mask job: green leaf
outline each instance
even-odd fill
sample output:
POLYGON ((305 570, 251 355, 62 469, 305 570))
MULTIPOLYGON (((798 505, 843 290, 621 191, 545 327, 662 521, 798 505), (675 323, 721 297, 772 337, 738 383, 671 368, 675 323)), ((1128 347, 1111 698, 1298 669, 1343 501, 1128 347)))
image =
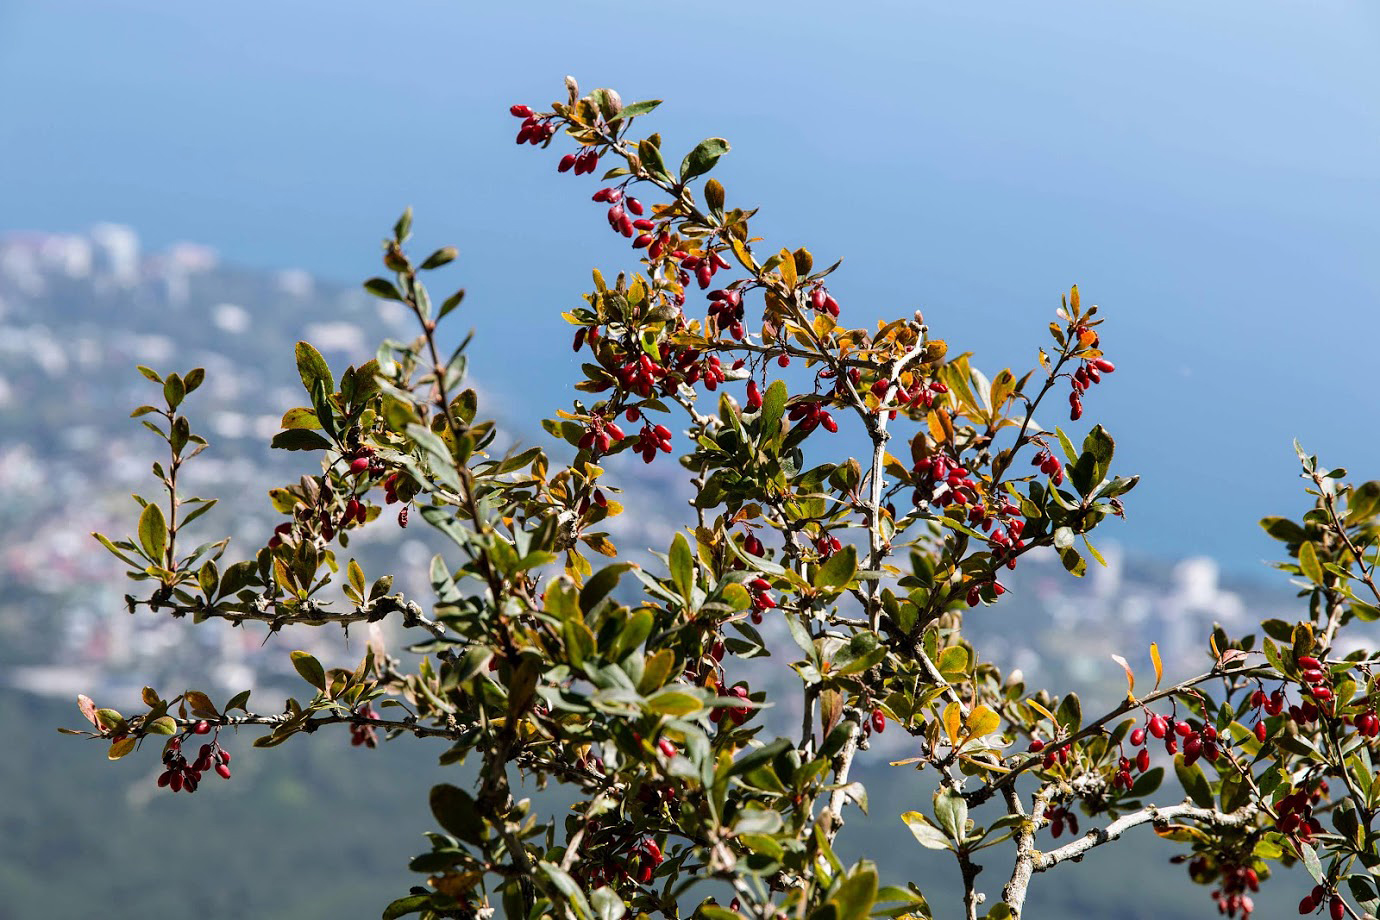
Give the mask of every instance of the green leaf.
POLYGON ((1302 860, 1308 872, 1317 884, 1325 884, 1325 874, 1318 856, 1314 848, 1309 844, 1301 842, 1298 845, 1302 860))
POLYGON ((1183 753, 1175 754, 1174 763, 1176 775, 1181 785, 1192 801, 1198 806, 1202 808, 1210 809, 1215 807, 1215 801, 1208 780, 1202 768, 1195 763, 1190 766, 1185 763, 1183 753))
POLYGON ((305 407, 299 407, 288 410, 282 417, 280 427, 284 429, 321 429, 321 423, 313 410, 305 407))
POLYGON ((776 380, 769 385, 763 397, 763 403, 759 417, 760 434, 759 444, 763 444, 776 435, 789 395, 788 389, 784 381, 776 380))
POLYGON ((458 250, 454 247, 444 247, 432 253, 420 266, 420 270, 433 270, 443 266, 455 260, 458 256, 458 250))
POLYGON ((722 138, 710 138, 700 142, 683 160, 680 171, 681 181, 685 182, 710 171, 720 157, 727 153, 730 147, 727 141, 722 138))
POLYGON ((1260 524, 1267 534, 1276 539, 1291 544, 1302 543, 1306 538, 1306 533, 1302 527, 1289 518, 1274 516, 1261 519, 1260 524))
POLYGON ((1322 585, 1324 577, 1323 569, 1318 559, 1315 546, 1310 542, 1304 542, 1300 548, 1298 559, 1304 575, 1316 584, 1322 585))
POLYGON ((295 428, 280 432, 273 437, 270 445, 274 448, 288 450, 318 450, 327 449, 332 446, 331 442, 317 432, 302 428, 295 428))
POLYGON ((1086 562, 1076 550, 1068 547, 1060 552, 1060 559, 1066 570, 1071 574, 1077 577, 1082 577, 1086 570, 1086 562))
POLYGON ((157 565, 162 565, 165 561, 165 555, 167 543, 167 525, 161 508, 154 502, 145 506, 139 520, 138 531, 140 542, 149 559, 157 565))
POLYGON ((451 784, 439 784, 431 788, 429 799, 431 811, 441 827, 461 840, 474 845, 481 845, 484 823, 475 800, 468 792, 451 784))
POLYGON ((813 581, 814 588, 835 593, 846 588, 854 578, 857 572, 857 549, 851 544, 846 544, 842 549, 835 553, 822 565, 816 571, 813 581))
POLYGON ((677 532, 670 549, 669 564, 671 576, 678 593, 690 603, 693 597, 694 579, 692 554, 687 540, 682 532, 677 532))
POLYGON ((296 362, 300 377, 308 395, 312 394, 317 383, 320 382, 325 388, 327 393, 334 392, 335 388, 333 379, 327 363, 317 349, 308 342, 300 341, 295 346, 296 362))
POLYGON ((667 688, 649 698, 646 702, 646 709, 657 714, 678 717, 689 715, 699 711, 703 708, 703 700, 692 694, 671 688, 667 688))
POLYGON ((630 118, 648 114, 655 110, 662 102, 662 100, 644 100, 624 106, 620 113, 620 117, 625 118, 630 118))
POLYGON ((324 669, 317 659, 308 652, 298 650, 291 653, 291 657, 294 667, 302 678, 319 690, 326 690, 326 679, 324 669))
POLYGON ((942 831, 933 825, 925 815, 917 811, 910 811, 902 814, 901 818, 921 845, 930 849, 952 849, 952 844, 942 831))
POLYGON ((886 647, 880 644, 876 634, 869 632, 859 632, 852 637, 846 645, 839 649, 834 658, 831 673, 838 676, 844 676, 860 673, 871 668, 883 660, 886 655, 886 647))
POLYGON ((639 160, 644 168, 655 177, 669 180, 670 176, 666 168, 665 163, 659 148, 648 139, 643 139, 638 146, 638 154, 639 160))
POLYGON ((1115 447, 1115 442, 1107 433, 1100 424, 1094 426, 1085 439, 1083 446, 1085 453, 1090 454, 1095 460, 1091 481, 1093 485, 1100 484, 1106 477, 1111 465, 1115 447))
POLYGON ((174 735, 177 731, 177 727, 174 719, 168 716, 162 716, 149 723, 147 727, 147 731, 152 734, 167 735, 174 735))
POLYGON ((394 237, 396 242, 400 244, 404 242, 410 237, 413 218, 413 213, 412 209, 409 205, 400 216, 395 224, 394 231, 394 237))
POLYGON ((1079 731, 1081 725, 1081 703, 1078 696, 1074 693, 1069 693, 1061 702, 1056 712, 1058 723, 1071 733, 1079 731))
POLYGON ((414 913, 418 913, 430 904, 431 898, 429 894, 409 895, 395 900, 388 905, 383 912, 381 920, 393 920, 414 913))
POLYGON ((966 835, 966 824, 968 813, 968 807, 961 793, 948 789, 942 789, 936 793, 934 801, 935 816, 940 826, 954 842, 961 842, 966 835))
POLYGON ((869 915, 877 894, 878 882, 877 872, 869 868, 860 868, 848 876, 828 900, 837 905, 839 920, 865 920, 869 915))
POLYGON ((166 401, 170 410, 175 409, 181 404, 186 394, 186 388, 180 376, 174 373, 165 378, 163 390, 166 401))

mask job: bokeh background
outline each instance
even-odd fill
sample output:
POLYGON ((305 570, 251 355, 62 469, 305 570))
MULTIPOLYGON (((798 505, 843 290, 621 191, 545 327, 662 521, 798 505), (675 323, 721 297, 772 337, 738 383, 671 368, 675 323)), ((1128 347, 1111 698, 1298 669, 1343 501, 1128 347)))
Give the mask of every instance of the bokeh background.
MULTIPOLYGON (((209 362, 239 384, 212 393, 228 481, 267 488, 249 437, 286 397, 293 337, 325 329, 345 355, 393 327, 354 291, 377 267, 378 242, 404 205, 414 205, 419 248, 455 243, 462 257, 452 276, 469 290, 462 321, 479 334, 471 365, 492 413, 529 442, 542 438, 534 420, 568 403, 575 362, 560 311, 578 304, 593 265, 614 272, 635 260, 588 199, 596 182, 557 174, 553 154, 514 146, 509 104, 559 99, 563 75, 665 103, 653 118, 671 150, 720 134, 734 145, 717 170, 733 202, 763 208, 753 228, 773 245, 808 246, 820 264, 846 258, 831 283, 850 320, 863 325, 921 308, 936 333, 975 351, 978 366, 1026 368, 1060 295, 1072 282, 1105 311, 1104 344, 1119 370, 1087 402, 1117 437, 1121 467, 1144 477, 1115 536, 1114 571, 1089 589, 1047 578, 1025 593, 1049 631, 1011 642, 1011 660, 1048 669, 1071 622, 1114 649, 1173 633, 1187 646, 1212 619, 1264 615, 1292 594, 1265 564, 1275 551, 1255 521, 1306 507, 1291 439, 1359 478, 1380 478, 1375 362, 1380 272, 1380 7, 1364 2, 718 3, 243 2, 231 5, 0 0, 0 498, 0 628, 10 675, 0 708, 15 751, 4 758, 0 887, 32 899, 0 904, 0 917, 73 916, 100 897, 106 914, 192 905, 213 916, 366 916, 409 882, 401 863, 428 819, 406 786, 434 773, 427 758, 391 750, 362 769, 341 750, 253 760, 238 800, 167 802, 129 793, 143 779, 50 732, 71 710, 50 701, 83 679, 121 692, 147 636, 112 626, 121 587, 81 541, 92 514, 116 530, 144 448, 122 414, 139 396, 132 364, 209 362), (14 795, 51 773, 61 763, 61 794, 14 795), (326 894, 302 881, 315 870, 342 880, 326 894)), ((1200 916, 1209 901, 1166 893, 1178 878, 1153 846, 1136 851, 1168 880, 1120 916, 1200 916)), ((1047 915, 1085 910, 1109 876, 1068 869, 1047 915)), ((218 643, 210 654, 223 677, 264 672, 255 653, 218 643)), ((1070 676, 1095 683, 1103 673, 1089 663, 1070 676)), ((195 658, 174 673, 197 680, 195 658)), ((881 826, 863 849, 891 839, 881 826)))

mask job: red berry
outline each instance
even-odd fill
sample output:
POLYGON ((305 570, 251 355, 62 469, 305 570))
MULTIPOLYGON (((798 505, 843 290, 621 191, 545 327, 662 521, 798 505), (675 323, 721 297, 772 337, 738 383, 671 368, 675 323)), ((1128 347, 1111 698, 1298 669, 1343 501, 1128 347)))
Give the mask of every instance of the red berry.
POLYGON ((790 362, 790 356, 784 353, 778 357, 777 362, 778 366, 783 367, 783 368, 789 366, 790 362))
POLYGON ((209 733, 211 729, 209 722, 203 720, 196 723, 193 728, 194 734, 203 735, 209 733))
POLYGON ((1345 916, 1345 906, 1343 901, 1337 896, 1333 896, 1329 902, 1329 915, 1332 920, 1342 920, 1345 916))
POLYGON ((368 457, 357 457, 350 462, 349 466, 349 470, 351 474, 357 475, 368 471, 370 464, 368 457))
POLYGON ((574 154, 565 154, 558 163, 558 172, 564 173, 570 170, 577 165, 577 156, 574 154))
POLYGON ((748 412, 753 412, 757 411, 761 408, 763 403, 761 393, 755 380, 749 380, 747 387, 747 402, 746 407, 748 412))
POLYGON ((1148 728, 1151 735, 1158 739, 1163 739, 1167 731, 1167 720, 1162 716, 1154 715, 1148 724, 1148 728))
POLYGON ((1137 727, 1130 734, 1130 741, 1132 745, 1138 747, 1144 744, 1146 734, 1145 729, 1137 727))
POLYGON ((223 779, 229 779, 231 776, 231 770, 226 764, 220 764, 215 767, 215 772, 223 779))
POLYGON ((530 107, 522 104, 515 104, 510 107, 510 114, 516 117, 525 118, 529 118, 534 114, 530 107))
POLYGON ((1263 743, 1267 737, 1267 727, 1263 721, 1258 721, 1254 728, 1254 734, 1257 740, 1263 743))
POLYGON ((1115 365, 1111 362, 1104 359, 1097 359, 1092 362, 1092 366, 1102 373, 1111 373, 1115 371, 1115 365))
POLYGON ((871 725, 874 732, 879 734, 884 731, 886 724, 886 719, 884 713, 879 709, 875 709, 871 715, 871 725))

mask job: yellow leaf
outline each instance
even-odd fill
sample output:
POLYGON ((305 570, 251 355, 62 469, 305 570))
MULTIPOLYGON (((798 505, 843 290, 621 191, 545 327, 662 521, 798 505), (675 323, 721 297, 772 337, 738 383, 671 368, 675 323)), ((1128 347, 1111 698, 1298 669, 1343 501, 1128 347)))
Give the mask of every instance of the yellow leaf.
POLYGON ((962 724, 962 716, 960 704, 956 701, 948 704, 943 713, 943 722, 946 734, 951 744, 957 744, 962 724))
POLYGON ((935 410, 930 412, 927 419, 930 433, 936 444, 942 444, 948 442, 952 437, 952 425, 946 413, 935 410))
POLYGON ((1026 700, 1028 706, 1057 725, 1057 720, 1054 714, 1033 699, 1026 700))
POLYGON ((1070 305, 1074 311, 1078 311, 1080 306, 1080 297, 1077 285, 1076 284, 1072 286, 1069 297, 1069 301, 1070 305))
POLYGON ((980 704, 970 712, 967 722, 967 734, 971 737, 982 737, 997 731, 1000 726, 1000 716, 988 706, 980 704))
POLYGON ((1128 686, 1128 698, 1134 699, 1134 689, 1135 679, 1134 674, 1127 661, 1124 657, 1114 653, 1111 657, 1115 661, 1122 667, 1126 675, 1128 686))
POLYGON ((1155 689, 1158 689, 1162 679, 1163 672, 1163 668, 1161 659, 1157 644, 1152 642, 1150 648, 1150 654, 1156 676, 1155 689))
POLYGON ((794 258, 788 249, 781 249, 779 269, 783 280, 789 288, 794 289, 798 282, 798 278, 794 258))

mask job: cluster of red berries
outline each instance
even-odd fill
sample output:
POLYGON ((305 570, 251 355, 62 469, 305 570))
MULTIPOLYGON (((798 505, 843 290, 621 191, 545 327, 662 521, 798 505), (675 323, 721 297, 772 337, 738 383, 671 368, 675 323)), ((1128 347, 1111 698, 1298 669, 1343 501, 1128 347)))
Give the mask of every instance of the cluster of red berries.
POLYGON ((590 420, 588 427, 577 443, 578 448, 582 450, 592 450, 597 454, 606 454, 614 444, 625 439, 626 435, 619 425, 598 415, 593 415, 590 420))
MULTIPOLYGON (((374 749, 378 744, 376 727, 365 722, 350 723, 351 741, 352 746, 365 746, 374 749)), ((356 713, 361 720, 374 720, 378 714, 367 703, 356 713)))
POLYGON ((1146 727, 1153 737, 1164 740, 1166 752, 1172 755, 1178 752, 1181 738, 1185 763, 1192 766, 1200 757, 1214 763, 1221 755, 1217 729, 1207 720, 1201 729, 1195 729, 1191 723, 1185 720, 1173 721, 1155 713, 1147 720, 1146 727))
POLYGON ((1364 737, 1373 738, 1380 736, 1380 716, 1373 708, 1355 716, 1351 721, 1358 733, 1364 737))
POLYGON ((1312 913, 1326 902, 1330 920, 1342 920, 1346 915, 1346 909, 1343 900, 1335 894, 1329 896, 1323 885, 1316 885, 1309 894, 1301 900, 1298 909, 1299 914, 1304 915, 1312 913))
MULTIPOLYGON (((735 726, 740 726, 747 720, 751 711, 750 707, 744 706, 716 706, 710 712, 710 721, 718 724, 725 718, 729 719, 735 726)), ((715 690, 718 695, 731 697, 742 700, 746 700, 750 697, 747 687, 740 684, 732 687, 725 687, 722 682, 715 680, 715 690)))
POLYGON ((825 402, 821 400, 807 400, 794 404, 788 412, 788 417, 791 421, 796 422, 799 430, 805 433, 811 432, 818 427, 822 427, 830 433, 835 433, 839 430, 837 422, 827 410, 825 402))
POLYGON ((622 390, 648 399, 658 387, 667 392, 673 392, 676 385, 674 379, 668 379, 669 370, 652 359, 648 354, 644 353, 628 360, 614 371, 622 390))
MULTIPOLYGON (((940 381, 933 381, 923 386, 916 384, 913 389, 907 389, 897 381, 879 379, 872 384, 870 391, 878 400, 878 413, 890 397, 899 406, 928 409, 933 407, 937 396, 948 393, 948 386, 940 381)), ((894 420, 897 416, 897 409, 891 409, 889 417, 894 420)))
MULTIPOLYGON (((399 486, 404 484, 401 473, 395 473, 387 478, 384 483, 385 489, 385 504, 394 504, 400 500, 398 493, 399 486)), ((401 528, 406 528, 408 524, 409 509, 406 505, 398 511, 397 521, 401 528)))
POLYGON ((1320 780, 1317 786, 1310 791, 1302 788, 1295 789, 1275 803, 1277 817, 1276 828, 1285 835, 1296 836, 1301 841, 1307 843, 1317 834, 1322 833, 1322 827, 1317 818, 1313 816, 1314 806, 1321 801, 1323 794, 1329 790, 1325 780, 1320 780))
MULTIPOLYGON (((758 537, 749 532, 743 536, 742 545, 743 550, 750 555, 761 557, 765 555, 765 547, 758 537)), ((741 570, 746 567, 742 560, 734 558, 732 567, 737 570, 741 570)))
POLYGON ((555 131, 555 126, 551 121, 538 119, 534 112, 526 105, 517 104, 510 107, 510 112, 513 116, 524 119, 516 138, 516 144, 529 143, 533 145, 538 145, 550 139, 555 131))
POLYGON ((815 540, 814 547, 822 560, 827 560, 835 553, 842 549, 842 543, 838 538, 826 533, 815 540))
POLYGON ((1259 875, 1253 868, 1224 863, 1219 869, 1214 868, 1206 856, 1198 856, 1190 861, 1188 867, 1190 878, 1205 882, 1220 873, 1220 883, 1210 894, 1217 904, 1219 914, 1235 918, 1239 913, 1243 920, 1248 920, 1254 910, 1254 901, 1247 892, 1259 892, 1259 875))
POLYGON ((1134 772, 1144 773, 1150 768, 1150 758, 1148 750, 1142 746, 1134 758, 1129 758, 1123 755, 1119 757, 1117 773, 1113 779, 1113 788, 1129 791, 1134 783, 1134 772))
POLYGON ((1327 686, 1330 679, 1328 673, 1323 669, 1320 660, 1310 656, 1299 656, 1296 660, 1299 667, 1302 671, 1301 678, 1304 684, 1308 685, 1307 693, 1321 704, 1326 704, 1332 701, 1334 697, 1332 690, 1327 686))
POLYGON ((810 296, 811 308, 820 313, 826 313, 835 318, 839 317, 840 309, 836 300, 829 293, 822 285, 815 287, 810 296))
POLYGON ((1071 377, 1071 388, 1069 399, 1071 409, 1070 418, 1075 421, 1080 419, 1083 411, 1082 400, 1083 393, 1092 385, 1100 383, 1102 373, 1112 373, 1115 369, 1113 363, 1104 359, 1099 358, 1089 361, 1085 359, 1071 377))
POLYGON ((736 341, 742 341, 745 336, 745 329, 743 323, 745 312, 741 292, 735 289, 717 289, 709 293, 710 303, 707 312, 710 326, 716 330, 728 330, 730 336, 736 341))
POLYGON ((658 451, 670 453, 672 449, 672 431, 661 424, 653 425, 649 422, 641 428, 634 451, 641 455, 645 463, 650 464, 656 456, 658 451))
POLYGON ((725 270, 731 267, 730 263, 716 251, 711 251, 703 256, 694 256, 677 249, 671 253, 672 257, 678 260, 680 267, 679 280, 682 285, 688 285, 690 278, 689 272, 693 272, 696 281, 701 290, 707 290, 711 285, 715 274, 720 270, 725 270))
POLYGON ((1057 457, 1047 448, 1038 452, 1032 459, 1032 464, 1038 467, 1043 474, 1050 476, 1053 484, 1057 486, 1062 484, 1064 479, 1063 466, 1057 457))
MULTIPOLYGON (((189 763, 182 752, 182 739, 174 738, 168 741, 163 754, 162 761, 166 769, 157 778, 158 788, 169 788, 174 792, 185 790, 193 794, 198 787, 202 774, 211 770, 224 779, 229 779, 231 775, 229 765, 232 755, 226 750, 221 748, 217 740, 202 745, 195 760, 189 763)), ((197 722, 193 730, 197 734, 207 734, 210 730, 209 722, 197 722)))
POLYGON ((916 489, 912 497, 914 505, 932 504, 937 507, 945 507, 953 505, 979 506, 981 497, 978 486, 970 477, 970 472, 955 461, 940 453, 920 457, 915 464, 916 489))
POLYGON ((563 156, 557 165, 558 172, 565 173, 573 170, 575 175, 593 173, 597 168, 599 160, 599 152, 592 147, 578 154, 571 153, 563 156))
POLYGON ((977 580, 970 584, 965 599, 968 607, 976 607, 985 597, 992 601, 1006 593, 1006 587, 994 579, 977 580))
POLYGON ((763 402, 762 394, 758 385, 755 380, 749 379, 747 383, 746 392, 745 412, 755 412, 761 409, 763 402))
POLYGON ((652 242, 652 237, 646 233, 655 227, 654 222, 641 216, 645 209, 638 199, 629 196, 625 198, 621 190, 608 188, 596 192, 593 201, 610 204, 606 217, 611 229, 630 239, 640 233, 633 245, 637 248, 644 248, 652 242))
POLYGON ((1079 832, 1078 820, 1076 814, 1066 806, 1049 806, 1043 811, 1043 816, 1050 824, 1052 837, 1059 838, 1063 833, 1066 824, 1072 835, 1076 836, 1079 832))
POLYGON ((1044 751, 1048 744, 1040 738, 1032 738, 1028 746, 1029 753, 1044 753, 1042 767, 1047 770, 1051 769, 1057 765, 1067 765, 1071 757, 1071 745, 1064 745, 1056 750, 1044 751))
POLYGON ((659 845, 652 838, 645 838, 630 849, 625 845, 616 847, 608 853, 609 857, 620 856, 617 861, 611 858, 606 861, 590 867, 582 873, 576 873, 586 878, 590 888, 597 888, 614 882, 635 879, 639 884, 648 885, 654 876, 656 868, 664 861, 664 855, 659 845))
POLYGON ((754 624, 761 624, 763 617, 763 611, 777 608, 777 603, 770 593, 771 585, 765 578, 755 577, 746 584, 751 597, 751 618, 754 624))

